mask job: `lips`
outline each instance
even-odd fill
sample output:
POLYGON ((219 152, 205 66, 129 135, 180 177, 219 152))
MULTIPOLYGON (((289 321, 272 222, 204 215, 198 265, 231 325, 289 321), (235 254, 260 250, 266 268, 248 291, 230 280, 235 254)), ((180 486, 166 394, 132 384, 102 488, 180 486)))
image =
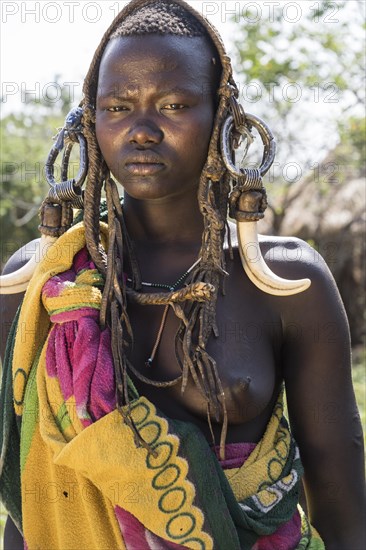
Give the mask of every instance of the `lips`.
POLYGON ((154 174, 164 169, 165 167, 165 163, 163 163, 160 156, 149 152, 148 154, 146 153, 136 154, 126 159, 125 164, 125 168, 129 173, 142 176, 154 174))

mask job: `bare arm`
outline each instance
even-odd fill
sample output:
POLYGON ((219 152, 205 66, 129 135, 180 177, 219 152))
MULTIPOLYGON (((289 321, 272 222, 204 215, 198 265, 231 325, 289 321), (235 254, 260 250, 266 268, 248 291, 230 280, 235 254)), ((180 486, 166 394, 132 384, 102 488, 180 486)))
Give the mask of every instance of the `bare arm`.
POLYGON ((342 302, 332 276, 324 262, 315 251, 302 243, 300 261, 287 263, 287 275, 295 278, 308 276, 312 281, 311 287, 305 293, 286 299, 283 311, 284 344, 283 349, 283 362, 290 420, 294 436, 299 446, 305 472, 304 480, 309 514, 312 523, 324 540, 327 550, 358 550, 366 547, 365 524, 365 492, 364 455, 362 429, 354 394, 351 376, 350 343, 348 324, 342 302))
MULTIPOLYGON (((6 342, 11 326, 17 310, 22 300, 24 293, 9 295, 0 295, 0 318, 1 328, 0 351, 2 360, 5 354, 6 342)), ((6 523, 4 535, 4 550, 23 550, 24 546, 23 539, 17 528, 9 516, 6 523)), ((12 256, 4 267, 3 274, 11 273, 22 267, 28 261, 31 254, 32 246, 33 242, 19 250, 12 256)))

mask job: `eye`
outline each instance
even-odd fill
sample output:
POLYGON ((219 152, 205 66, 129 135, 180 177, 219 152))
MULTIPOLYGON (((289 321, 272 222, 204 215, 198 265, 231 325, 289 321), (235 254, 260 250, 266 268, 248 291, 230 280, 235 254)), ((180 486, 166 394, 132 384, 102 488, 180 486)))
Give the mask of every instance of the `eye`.
POLYGON ((177 103, 172 103, 163 106, 162 109, 165 110, 173 111, 182 110, 188 107, 188 106, 183 104, 177 103))
POLYGON ((105 108, 105 111, 110 112, 122 112, 129 111, 129 109, 127 107, 123 106, 115 106, 111 107, 105 108))

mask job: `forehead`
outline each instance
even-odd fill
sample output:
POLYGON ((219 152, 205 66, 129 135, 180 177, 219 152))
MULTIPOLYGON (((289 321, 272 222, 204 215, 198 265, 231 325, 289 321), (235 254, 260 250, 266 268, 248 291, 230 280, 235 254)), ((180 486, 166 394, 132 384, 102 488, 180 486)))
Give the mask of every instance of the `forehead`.
POLYGON ((177 36, 140 35, 136 36, 113 38, 108 45, 103 55, 100 66, 98 82, 98 93, 104 92, 106 87, 117 85, 132 85, 136 80, 148 83, 152 81, 180 85, 184 84, 199 87, 210 85, 214 82, 214 64, 211 59, 215 56, 212 48, 204 38, 198 37, 193 38, 177 36))

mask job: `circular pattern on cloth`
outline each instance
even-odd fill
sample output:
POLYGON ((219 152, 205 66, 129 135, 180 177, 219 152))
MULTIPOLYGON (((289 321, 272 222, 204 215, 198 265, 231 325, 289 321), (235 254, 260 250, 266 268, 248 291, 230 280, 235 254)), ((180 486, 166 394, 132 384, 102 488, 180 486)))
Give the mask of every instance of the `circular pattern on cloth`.
POLYGON ((185 541, 181 541, 182 546, 183 545, 187 545, 189 542, 191 546, 189 547, 192 548, 194 550, 204 550, 207 548, 206 547, 203 541, 195 537, 184 540, 185 541), (192 547, 192 543, 198 543, 193 546, 192 547))
POLYGON ((195 527, 196 521, 193 515, 189 513, 180 513, 182 514, 177 514, 170 519, 167 525, 166 530, 167 534, 173 539, 180 539, 189 535, 193 531, 195 527))
POLYGON ((179 467, 175 464, 171 464, 166 466, 159 472, 155 476, 152 481, 152 485, 155 489, 159 490, 168 488, 175 483, 178 479, 181 473, 179 467))
POLYGON ((283 468, 283 464, 280 460, 276 458, 272 458, 269 462, 267 469, 269 477, 274 483, 280 476, 283 468))
POLYGON ((22 405, 24 401, 24 399, 25 391, 24 393, 25 384, 27 380, 27 374, 25 370, 21 368, 18 368, 15 373, 13 381, 13 388, 15 388, 16 384, 16 380, 19 374, 23 375, 24 379, 23 392, 20 400, 16 399, 15 394, 16 393, 14 390, 14 401, 17 406, 22 405))
POLYGON ((169 489, 163 494, 159 500, 158 504, 159 508, 162 512, 170 514, 178 511, 185 504, 187 496, 185 489, 182 487, 175 487, 177 488, 169 489))
POLYGON ((138 426, 144 422, 145 422, 148 417, 150 413, 150 411, 148 407, 145 403, 141 402, 131 406, 131 411, 133 414, 133 420, 136 426, 138 426))
POLYGON ((288 445, 284 439, 284 438, 278 442, 275 448, 275 451, 279 459, 285 460, 288 454, 289 449, 288 446, 288 445))
POLYGON ((197 526, 197 522, 189 486, 185 487, 186 479, 181 467, 181 463, 176 455, 176 445, 170 441, 164 423, 159 422, 159 418, 149 406, 143 402, 137 402, 132 408, 133 420, 138 427, 141 435, 157 454, 147 453, 146 458, 147 469, 154 470, 151 482, 151 488, 157 492, 157 513, 167 514, 166 519, 159 518, 165 525, 166 536, 171 540, 180 540, 193 535, 189 541, 193 543, 193 548, 199 550, 206 548, 204 541, 195 530, 197 526))
POLYGON ((277 421, 281 421, 281 420, 283 416, 283 407, 281 404, 277 403, 275 406, 273 413, 273 415, 279 420, 277 421))
POLYGON ((258 487, 257 492, 258 492, 268 489, 271 485, 268 481, 263 481, 258 487))
POLYGON ((148 421, 139 429, 139 433, 140 435, 145 441, 148 445, 153 446, 154 444, 159 438, 161 434, 161 427, 158 422, 154 421, 148 421))
POLYGON ((147 455, 146 460, 146 464, 149 469, 159 469, 163 467, 170 459, 173 452, 173 446, 170 442, 166 441, 165 442, 159 443, 154 447, 154 451, 158 451, 158 456, 154 457, 151 453, 147 455))
POLYGON ((284 488, 289 489, 290 489, 297 483, 298 479, 298 475, 295 469, 292 469, 289 475, 285 477, 281 480, 281 484, 284 488))

